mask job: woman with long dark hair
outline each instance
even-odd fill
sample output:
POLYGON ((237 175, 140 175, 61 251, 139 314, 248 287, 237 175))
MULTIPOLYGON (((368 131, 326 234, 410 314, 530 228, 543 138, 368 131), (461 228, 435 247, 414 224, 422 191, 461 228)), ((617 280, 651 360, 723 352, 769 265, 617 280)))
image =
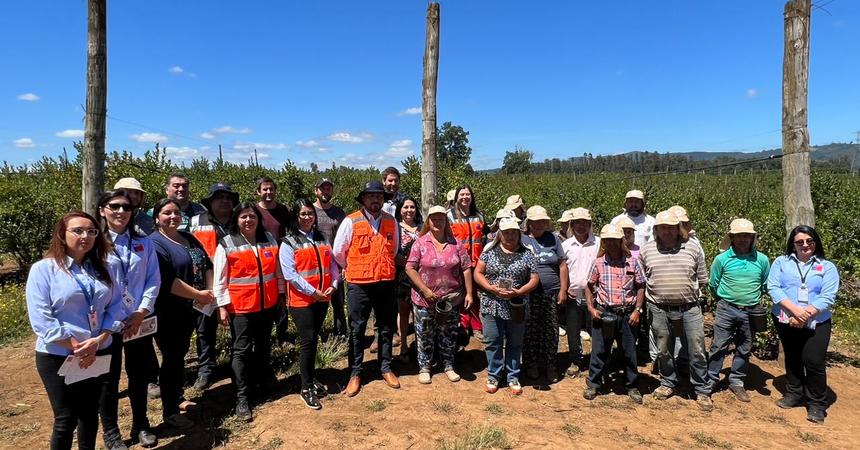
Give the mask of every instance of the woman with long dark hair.
MULTIPOLYGON (((459 244, 465 247, 471 259, 473 270, 477 264, 486 241, 485 220, 477 205, 475 194, 469 185, 463 184, 456 189, 454 206, 448 210, 448 220, 453 233, 459 244)), ((482 339, 482 332, 483 328, 480 315, 480 305, 478 299, 468 308, 462 308, 460 315, 460 328, 467 334, 474 334, 478 339, 482 339)))
POLYGON ((56 224, 46 257, 31 266, 26 286, 26 300, 31 327, 36 335, 35 355, 36 367, 47 393, 54 415, 53 430, 50 443, 51 449, 71 449, 74 432, 77 427, 79 449, 94 449, 98 428, 99 394, 107 374, 69 383, 65 376, 58 373, 69 355, 74 355, 74 364, 86 369, 96 361, 97 355, 108 355, 113 333, 122 332, 124 315, 123 309, 114 293, 115 288, 106 261, 110 245, 100 232, 95 219, 87 213, 76 211, 64 215, 56 224))
POLYGON ((399 258, 396 259, 396 273, 395 278, 397 291, 396 296, 398 304, 398 326, 401 346, 398 358, 403 363, 409 363, 407 339, 409 328, 409 319, 412 309, 412 304, 410 298, 412 287, 409 277, 406 275, 405 266, 413 244, 418 238, 423 222, 418 203, 415 198, 408 196, 396 207, 395 218, 400 223, 400 247, 398 251, 399 258))
POLYGON ((254 203, 244 202, 235 207, 228 224, 229 234, 220 240, 214 256, 214 292, 219 308, 219 317, 222 325, 230 327, 232 339, 232 350, 231 365, 237 393, 235 416, 242 420, 249 421, 254 419, 249 401, 249 393, 251 381, 259 383, 273 381, 275 377, 270 364, 271 340, 271 330, 277 315, 277 307, 284 290, 283 278, 278 262, 278 245, 274 237, 265 230, 260 212, 254 203))
POLYGON ((787 409, 807 404, 807 420, 822 424, 826 418, 827 400, 827 386, 825 356, 831 335, 831 311, 839 286, 839 277, 836 266, 825 258, 825 253, 819 233, 812 227, 801 225, 796 227, 789 233, 784 255, 780 256, 771 264, 767 286, 774 303, 773 312, 776 328, 785 353, 786 391, 777 403, 779 407, 787 409))
POLYGON ((112 190, 104 193, 98 203, 98 210, 103 225, 102 234, 113 243, 113 249, 108 254, 108 263, 118 287, 114 292, 118 296, 126 317, 122 333, 114 334, 111 346, 111 369, 102 390, 100 410, 105 446, 108 450, 125 448, 118 425, 118 393, 123 347, 126 355, 125 364, 128 381, 128 395, 132 413, 131 440, 146 448, 157 445, 157 439, 151 430, 147 415, 147 382, 153 378, 152 369, 158 367, 152 334, 127 341, 136 334, 143 320, 155 312, 155 303, 161 283, 158 261, 153 243, 148 237, 138 234, 134 226, 134 209, 129 196, 125 190, 112 190))
POLYGON ((327 388, 315 378, 315 365, 318 340, 327 312, 332 293, 336 290, 339 282, 339 267, 332 256, 331 245, 316 227, 316 211, 312 202, 304 199, 298 199, 293 207, 290 226, 280 246, 280 266, 285 279, 289 284, 287 304, 300 338, 300 349, 301 397, 307 407, 317 410, 322 408, 319 398, 327 395, 327 388))

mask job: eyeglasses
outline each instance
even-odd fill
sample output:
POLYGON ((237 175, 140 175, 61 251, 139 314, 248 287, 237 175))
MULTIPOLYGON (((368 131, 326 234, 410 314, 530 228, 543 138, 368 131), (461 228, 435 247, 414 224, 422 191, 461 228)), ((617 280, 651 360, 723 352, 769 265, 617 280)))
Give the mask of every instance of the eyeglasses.
POLYGON ((85 236, 91 237, 95 237, 99 235, 100 230, 93 228, 72 228, 67 230, 76 236, 81 237, 85 236))
POLYGON ((315 214, 312 212, 300 212, 299 215, 301 217, 306 217, 311 218, 309 217, 314 217, 315 214))
POLYGON ((117 211, 121 210, 127 212, 132 211, 133 208, 132 208, 131 204, 127 203, 109 203, 104 206, 106 207, 112 211, 117 211))
POLYGON ((800 239, 795 241, 794 242, 795 245, 800 246, 804 245, 811 246, 815 244, 815 242, 813 239, 809 239, 803 240, 804 239, 800 239))

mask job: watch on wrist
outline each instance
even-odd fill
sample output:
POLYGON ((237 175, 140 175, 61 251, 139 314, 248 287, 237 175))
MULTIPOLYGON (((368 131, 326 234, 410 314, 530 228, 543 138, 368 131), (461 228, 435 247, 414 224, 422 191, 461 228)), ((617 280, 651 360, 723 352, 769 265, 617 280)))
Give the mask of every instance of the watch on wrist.
POLYGON ((637 309, 635 310, 641 314, 645 313, 644 312, 644 309, 640 307, 639 308, 635 308, 637 309))

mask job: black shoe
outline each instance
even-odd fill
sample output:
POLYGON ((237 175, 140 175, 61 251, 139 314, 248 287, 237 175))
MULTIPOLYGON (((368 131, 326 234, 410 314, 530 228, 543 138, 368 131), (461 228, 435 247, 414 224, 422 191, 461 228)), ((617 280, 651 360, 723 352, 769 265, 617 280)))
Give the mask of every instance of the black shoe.
POLYGON ((247 400, 238 400, 235 409, 235 416, 239 419, 246 422, 251 422, 253 419, 253 414, 250 406, 247 400))
POLYGON ((826 411, 820 409, 814 408, 810 408, 807 415, 807 420, 811 422, 819 424, 823 424, 825 420, 826 415, 826 411))
POLYGON ((319 401, 315 392, 314 387, 309 389, 301 389, 300 395, 306 406, 311 409, 318 410, 322 408, 322 406, 319 401))
POLYGON ((193 385, 193 388, 199 390, 205 390, 212 385, 209 375, 202 375, 198 377, 193 385))
POLYGON ((800 399, 789 397, 786 396, 777 401, 776 404, 779 407, 785 409, 789 409, 801 406, 803 405, 803 401, 800 399))
POLYGON ((161 395, 161 393, 159 385, 154 383, 149 383, 148 386, 147 390, 147 394, 148 398, 153 400, 155 399, 159 399, 161 395))
POLYGON ((323 384, 316 380, 313 380, 313 390, 315 395, 319 398, 324 398, 328 395, 327 386, 323 384))
POLYGON ((158 442, 156 435, 149 430, 142 430, 138 432, 132 431, 131 435, 132 437, 132 443, 137 443, 141 445, 141 447, 148 448, 156 446, 158 442))
POLYGON ((633 388, 628 390, 628 395, 631 400, 635 403, 640 405, 643 404, 643 397, 639 390, 637 388, 633 388))
POLYGON ((583 393, 583 397, 587 400, 592 400, 596 398, 597 396, 597 388, 591 387, 589 386, 584 389, 583 393))
POLYGON ((104 437, 105 446, 106 450, 128 450, 128 448, 123 441, 119 434, 111 434, 104 437))

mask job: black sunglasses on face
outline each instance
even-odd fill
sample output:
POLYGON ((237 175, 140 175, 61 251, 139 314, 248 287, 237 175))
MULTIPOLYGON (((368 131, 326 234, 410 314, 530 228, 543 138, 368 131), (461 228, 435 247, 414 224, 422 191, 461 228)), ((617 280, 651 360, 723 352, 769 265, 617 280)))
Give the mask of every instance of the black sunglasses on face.
POLYGON ((794 241, 794 244, 800 246, 805 244, 808 246, 815 244, 815 241, 813 239, 809 239, 803 240, 802 239, 794 241))
POLYGON ((128 203, 109 203, 104 206, 106 207, 112 211, 117 211, 122 210, 126 212, 128 212, 132 211, 132 206, 128 203))

